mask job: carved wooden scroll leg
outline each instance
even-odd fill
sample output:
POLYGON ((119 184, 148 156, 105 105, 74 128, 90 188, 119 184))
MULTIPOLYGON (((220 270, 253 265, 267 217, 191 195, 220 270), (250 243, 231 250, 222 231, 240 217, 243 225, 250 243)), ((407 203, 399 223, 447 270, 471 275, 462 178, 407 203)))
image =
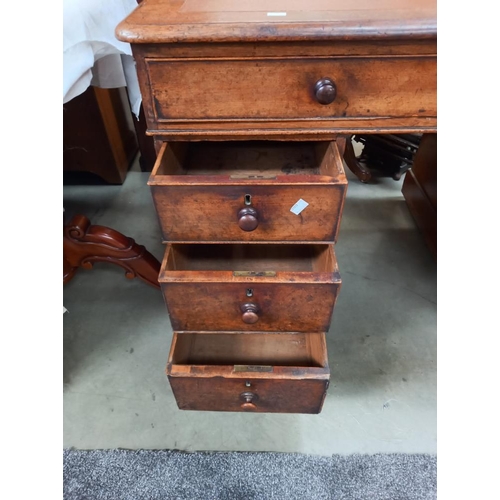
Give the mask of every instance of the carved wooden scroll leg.
POLYGON ((349 169, 352 171, 361 182, 366 183, 370 181, 372 177, 370 170, 361 163, 360 163, 356 157, 352 143, 352 137, 348 137, 345 145, 344 160, 349 169))
POLYGON ((90 220, 82 215, 75 215, 68 225, 64 225, 63 246, 63 282, 66 283, 71 280, 78 267, 82 267, 86 269, 91 269, 94 262, 107 262, 118 265, 125 269, 125 276, 130 279, 137 277, 152 286, 159 288, 158 277, 160 269, 160 262, 143 246, 138 244, 131 238, 125 236, 119 232, 107 227, 90 224, 90 220))

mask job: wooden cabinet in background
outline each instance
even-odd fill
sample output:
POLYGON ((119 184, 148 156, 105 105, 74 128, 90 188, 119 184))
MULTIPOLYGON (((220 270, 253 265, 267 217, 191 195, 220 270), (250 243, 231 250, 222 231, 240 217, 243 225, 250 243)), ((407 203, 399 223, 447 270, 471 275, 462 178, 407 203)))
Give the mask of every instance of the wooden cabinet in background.
POLYGON ((91 86, 82 94, 63 105, 63 171, 80 172, 87 172, 97 175, 110 184, 122 184, 138 150, 138 146, 135 129, 128 99, 125 88, 105 89, 91 86))
POLYGON ((430 251, 437 258, 437 134, 425 134, 422 138, 411 169, 406 174, 403 185, 402 191, 409 209, 419 228, 430 251))

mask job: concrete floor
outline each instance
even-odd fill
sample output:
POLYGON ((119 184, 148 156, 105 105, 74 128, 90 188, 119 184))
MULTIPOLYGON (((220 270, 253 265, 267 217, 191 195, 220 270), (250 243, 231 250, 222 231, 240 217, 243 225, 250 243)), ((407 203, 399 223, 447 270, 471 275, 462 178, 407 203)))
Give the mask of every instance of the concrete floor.
MULTIPOLYGON (((322 413, 318 415, 298 415, 190 412, 178 410, 164 372, 172 334, 161 293, 138 280, 127 280, 122 269, 98 263, 92 271, 80 270, 64 290, 64 306, 70 311, 64 315, 64 446, 85 449, 101 448, 266 451, 299 452, 314 454, 396 452, 436 452, 436 266, 417 229, 401 194, 402 181, 382 178, 377 185, 362 185, 348 172, 350 182, 341 229, 336 251, 343 283, 328 337, 331 383, 322 413)), ((94 224, 106 225, 123 232, 145 246, 160 260, 163 252, 156 215, 147 185, 148 174, 131 170, 123 186, 64 186, 64 204, 67 218, 76 213, 86 214, 94 224)))

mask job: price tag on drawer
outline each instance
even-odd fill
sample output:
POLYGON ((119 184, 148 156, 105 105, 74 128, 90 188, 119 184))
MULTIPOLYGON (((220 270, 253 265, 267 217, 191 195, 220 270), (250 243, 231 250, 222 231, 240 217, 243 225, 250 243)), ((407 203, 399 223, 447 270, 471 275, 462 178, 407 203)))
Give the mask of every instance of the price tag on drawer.
POLYGON ((309 207, 309 203, 302 199, 300 199, 291 207, 290 211, 296 215, 299 215, 308 205, 309 207))

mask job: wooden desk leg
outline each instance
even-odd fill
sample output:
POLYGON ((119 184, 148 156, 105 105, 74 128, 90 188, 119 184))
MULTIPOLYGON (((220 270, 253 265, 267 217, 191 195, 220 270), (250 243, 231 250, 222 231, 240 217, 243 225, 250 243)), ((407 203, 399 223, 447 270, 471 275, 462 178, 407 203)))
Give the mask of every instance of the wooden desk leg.
POLYGON ((371 171, 357 160, 352 143, 352 136, 346 138, 346 141, 344 155, 344 160, 349 169, 352 171, 361 182, 366 183, 370 181, 372 177, 371 171))
POLYGON ((158 277, 160 269, 160 262, 143 246, 138 244, 131 238, 125 236, 119 232, 107 227, 90 224, 90 220, 82 215, 77 215, 64 227, 63 244, 63 283, 69 282, 78 268, 92 269, 94 262, 106 262, 118 265, 126 270, 125 276, 130 279, 137 277, 152 286, 159 288, 158 277))

